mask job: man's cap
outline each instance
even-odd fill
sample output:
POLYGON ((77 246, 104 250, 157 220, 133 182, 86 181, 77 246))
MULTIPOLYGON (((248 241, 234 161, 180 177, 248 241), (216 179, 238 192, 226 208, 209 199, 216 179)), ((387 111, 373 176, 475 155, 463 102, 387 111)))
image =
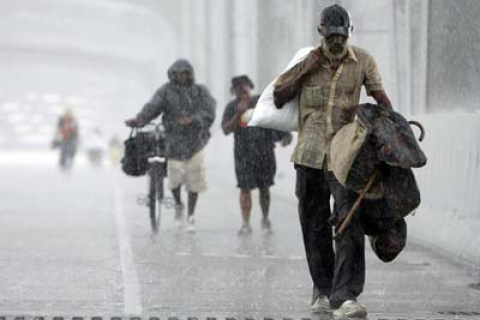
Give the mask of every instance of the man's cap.
POLYGON ((335 4, 324 9, 321 14, 319 23, 318 27, 318 31, 325 37, 336 34, 348 37, 350 36, 353 30, 353 24, 351 20, 350 15, 347 10, 343 7, 337 4, 335 4))

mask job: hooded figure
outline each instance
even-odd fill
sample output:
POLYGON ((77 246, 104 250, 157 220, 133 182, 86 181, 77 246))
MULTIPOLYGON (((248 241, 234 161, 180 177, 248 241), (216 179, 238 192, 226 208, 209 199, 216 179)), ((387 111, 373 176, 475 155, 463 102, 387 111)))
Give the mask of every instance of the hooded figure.
POLYGON ((216 102, 205 86, 196 84, 192 65, 187 60, 178 60, 169 68, 168 73, 169 82, 163 85, 137 115, 134 119, 127 120, 127 125, 141 127, 161 115, 163 124, 165 128, 166 152, 168 160, 168 175, 169 187, 172 191, 175 201, 175 222, 177 227, 181 228, 183 224, 182 220, 184 207, 181 197, 181 187, 185 186, 188 196, 188 206, 187 231, 193 232, 195 228, 194 213, 199 193, 206 189, 204 160, 203 151, 211 136, 210 128, 215 119, 215 112, 216 102))
POLYGON ((187 60, 178 60, 169 68, 168 73, 169 82, 164 85, 159 89, 136 117, 139 126, 143 126, 160 115, 163 115, 162 120, 165 129, 167 144, 167 155, 168 159, 185 160, 189 159, 204 148, 211 137, 210 128, 215 119, 215 111, 216 103, 214 98, 210 94, 209 90, 205 86, 196 84, 192 65, 187 60), (178 124, 186 117, 191 118, 191 124, 187 125, 178 124), (179 83, 179 75, 184 74, 186 79, 184 83, 179 83))

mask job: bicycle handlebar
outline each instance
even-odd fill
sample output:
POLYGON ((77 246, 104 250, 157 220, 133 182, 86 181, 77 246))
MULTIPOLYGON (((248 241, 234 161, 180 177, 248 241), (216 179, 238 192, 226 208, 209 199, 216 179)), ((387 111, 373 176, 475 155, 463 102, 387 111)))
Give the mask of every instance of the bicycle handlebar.
POLYGON ((150 122, 142 126, 136 125, 131 125, 127 124, 127 127, 131 128, 132 130, 136 129, 139 130, 144 128, 149 127, 155 128, 156 132, 157 130, 163 132, 164 130, 164 128, 163 123, 159 122, 160 123, 150 122))
POLYGON ((162 122, 156 123, 154 122, 150 122, 148 123, 143 127, 150 127, 159 128, 163 128, 163 124, 162 122))
MULTIPOLYGON (((143 128, 147 127, 151 127, 154 128, 154 132, 156 132, 163 135, 163 134, 165 130, 163 124, 163 123, 148 122, 143 128)), ((140 127, 139 129, 141 129, 140 127)))

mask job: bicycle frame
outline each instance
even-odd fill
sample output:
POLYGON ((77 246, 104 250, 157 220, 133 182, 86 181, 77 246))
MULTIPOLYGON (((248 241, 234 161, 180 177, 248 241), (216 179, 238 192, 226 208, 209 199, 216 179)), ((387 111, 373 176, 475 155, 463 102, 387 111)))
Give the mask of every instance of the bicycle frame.
POLYGON ((164 179, 167 175, 167 166, 166 147, 164 137, 163 124, 148 123, 147 127, 154 127, 154 144, 155 144, 153 152, 147 159, 148 163, 149 189, 147 204, 148 204, 152 232, 157 233, 160 226, 161 206, 169 206, 169 205, 164 196, 164 179))
MULTIPOLYGON (((146 125, 154 128, 155 145, 154 154, 147 159, 149 165, 148 170, 149 172, 155 168, 159 170, 161 174, 161 178, 166 178, 167 174, 166 170, 167 160, 165 153, 164 131, 163 126, 161 123, 156 124, 152 122, 146 125)), ((162 196, 163 199, 163 193, 162 196)))

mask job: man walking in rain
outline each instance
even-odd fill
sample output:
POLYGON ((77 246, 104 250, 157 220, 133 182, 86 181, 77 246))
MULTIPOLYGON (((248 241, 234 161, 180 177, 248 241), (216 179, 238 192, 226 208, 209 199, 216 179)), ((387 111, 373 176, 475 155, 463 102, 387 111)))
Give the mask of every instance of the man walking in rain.
POLYGON ((241 123, 241 117, 247 110, 255 107, 259 97, 251 95, 251 91, 254 87, 253 83, 247 75, 233 77, 231 91, 237 97, 226 106, 223 114, 222 127, 225 134, 234 133, 234 147, 235 169, 237 184, 240 189, 240 202, 243 224, 238 234, 243 235, 251 234, 252 230, 250 223, 250 218, 252 206, 251 190, 258 188, 262 218, 261 227, 267 234, 271 232, 271 223, 269 218, 270 198, 270 188, 273 184, 276 171, 275 142, 281 141, 282 146, 286 146, 292 142, 292 134, 269 129, 254 127, 244 127, 241 123))
POLYGON ((331 218, 330 197, 332 193, 337 204, 342 203, 344 194, 332 185, 333 175, 328 171, 329 147, 333 136, 340 128, 354 120, 355 106, 359 104, 362 85, 377 103, 391 108, 390 102, 384 91, 375 61, 369 53, 362 49, 348 44, 348 40, 353 29, 349 14, 344 8, 338 5, 325 8, 321 15, 318 30, 322 38, 321 45, 310 53, 307 58, 280 76, 275 85, 274 98, 276 106, 280 108, 300 93, 299 122, 300 127, 298 142, 292 157, 297 174, 296 185, 296 193, 299 203, 299 213, 308 264, 313 283, 312 312, 329 312, 332 308, 335 316, 344 317, 366 317, 366 308, 356 300, 362 292, 365 280, 365 236, 357 216, 340 239, 335 241, 335 252, 332 243, 332 222, 336 225, 335 216, 331 218))
POLYGON ((199 193, 206 190, 204 158, 203 151, 210 138, 210 128, 214 121, 216 104, 215 100, 211 95, 206 87, 202 85, 195 84, 194 71, 192 66, 187 60, 178 60, 168 69, 168 76, 170 81, 157 90, 152 98, 134 118, 126 121, 127 126, 141 127, 161 115, 166 134, 169 187, 172 191, 175 201, 175 222, 177 227, 181 228, 183 224, 184 206, 181 196, 181 187, 185 186, 188 193, 188 202, 187 231, 195 232, 195 220, 194 215, 199 193))

